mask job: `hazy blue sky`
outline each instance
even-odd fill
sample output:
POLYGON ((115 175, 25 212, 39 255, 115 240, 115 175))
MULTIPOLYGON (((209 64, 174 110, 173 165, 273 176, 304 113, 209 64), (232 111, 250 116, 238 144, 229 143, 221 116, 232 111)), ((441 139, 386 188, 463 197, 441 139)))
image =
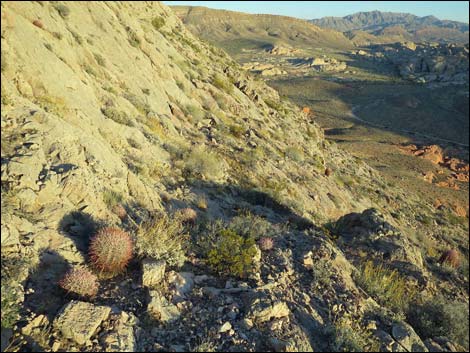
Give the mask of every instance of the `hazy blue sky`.
POLYGON ((213 8, 230 10, 251 13, 275 14, 308 19, 312 19, 327 16, 343 16, 362 11, 370 11, 374 10, 411 13, 418 16, 422 16, 433 15, 440 19, 446 19, 460 21, 468 23, 469 19, 469 1, 162 1, 168 5, 181 5, 204 6, 213 8))

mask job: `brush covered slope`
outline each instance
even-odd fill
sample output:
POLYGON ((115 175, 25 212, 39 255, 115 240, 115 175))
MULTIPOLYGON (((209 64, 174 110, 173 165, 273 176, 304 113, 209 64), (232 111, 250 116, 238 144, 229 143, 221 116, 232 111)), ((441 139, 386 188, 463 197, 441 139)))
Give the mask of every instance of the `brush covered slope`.
POLYGON ((250 14, 232 11, 210 9, 205 7, 179 6, 173 6, 172 9, 192 33, 206 40, 223 48, 231 55, 238 54, 239 48, 250 49, 268 49, 278 46, 287 48, 298 47, 328 47, 345 49, 354 46, 342 33, 329 29, 324 29, 300 19, 284 16, 257 14, 250 14))
POLYGON ((468 300, 468 244, 464 239, 465 225, 441 224, 425 235, 443 249, 455 248, 451 263, 437 252, 423 252, 422 240, 412 236, 421 223, 414 218, 418 210, 424 215, 434 209, 415 196, 386 183, 373 169, 324 140, 322 130, 293 104, 280 98, 277 92, 242 70, 226 53, 195 38, 167 6, 153 2, 3 2, 1 6, 2 26, 1 156, 2 208, 2 350, 175 351, 295 351, 456 348, 468 346, 468 332, 461 332, 468 300), (112 252, 119 240, 99 243, 104 254, 122 257, 118 271, 101 272, 89 258, 98 255, 89 248, 96 236, 111 229, 124 235, 125 254, 112 252), (66 291, 58 285, 68 272, 93 289, 83 296, 66 291))

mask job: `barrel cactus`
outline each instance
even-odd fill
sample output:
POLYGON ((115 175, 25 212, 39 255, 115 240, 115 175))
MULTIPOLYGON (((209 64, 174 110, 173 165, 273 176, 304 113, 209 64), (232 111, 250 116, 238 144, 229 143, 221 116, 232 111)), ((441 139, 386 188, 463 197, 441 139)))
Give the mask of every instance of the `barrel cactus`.
POLYGON ((113 206, 111 211, 115 214, 122 220, 123 220, 126 218, 127 214, 127 212, 125 208, 120 204, 117 204, 113 206))
POLYGON ((274 245, 274 242, 272 238, 270 237, 262 237, 259 241, 258 243, 259 247, 262 251, 268 251, 272 249, 274 245))
POLYGON ((460 265, 460 256, 458 251, 454 249, 450 249, 443 253, 439 260, 439 263, 447 265, 453 268, 458 268, 460 265))
POLYGON ((105 227, 98 231, 98 232, 91 240, 89 252, 90 258, 93 265, 101 274, 115 275, 123 271, 131 259, 133 246, 130 235, 126 232, 118 228, 110 227, 105 227))
POLYGON ((84 266, 79 266, 73 268, 69 270, 59 282, 60 287, 61 287, 69 293, 77 295, 81 297, 88 297, 92 298, 97 294, 99 286, 97 277, 89 270, 84 266))

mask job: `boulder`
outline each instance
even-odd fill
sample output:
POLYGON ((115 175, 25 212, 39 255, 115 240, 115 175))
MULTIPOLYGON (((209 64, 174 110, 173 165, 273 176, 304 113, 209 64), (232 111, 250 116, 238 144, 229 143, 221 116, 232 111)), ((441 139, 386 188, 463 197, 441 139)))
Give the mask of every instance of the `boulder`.
POLYGON ((161 284, 163 280, 165 272, 166 264, 164 260, 157 261, 153 259, 147 259, 142 260, 142 285, 150 288, 154 288, 161 284))
POLYGON ((103 321, 107 319, 112 308, 105 306, 97 306, 90 303, 79 301, 71 301, 63 307, 57 316, 54 321, 54 326, 65 338, 73 340, 79 345, 83 345, 91 338, 103 321))

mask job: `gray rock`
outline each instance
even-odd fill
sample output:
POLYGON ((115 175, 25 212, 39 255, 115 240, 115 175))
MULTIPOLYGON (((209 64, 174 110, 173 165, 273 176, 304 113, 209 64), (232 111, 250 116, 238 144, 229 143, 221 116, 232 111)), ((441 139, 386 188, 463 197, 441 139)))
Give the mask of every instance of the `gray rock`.
POLYGON ((174 305, 170 303, 162 296, 156 291, 150 291, 150 295, 151 299, 147 307, 148 313, 156 319, 165 322, 172 322, 178 319, 180 315, 178 308, 174 305))
POLYGON ((79 301, 71 301, 62 308, 54 321, 54 327, 61 332, 64 337, 72 340, 81 345, 85 344, 93 335, 104 320, 106 320, 111 310, 111 307, 101 306, 96 306, 90 303, 79 301))
POLYGON ((161 284, 164 277, 166 265, 165 261, 158 261, 151 259, 144 259, 142 262, 142 285, 150 288, 154 288, 161 284))
POLYGON ((392 330, 392 335, 395 340, 409 352, 427 352, 428 350, 422 341, 411 326, 405 322, 401 321, 393 325, 392 330))

